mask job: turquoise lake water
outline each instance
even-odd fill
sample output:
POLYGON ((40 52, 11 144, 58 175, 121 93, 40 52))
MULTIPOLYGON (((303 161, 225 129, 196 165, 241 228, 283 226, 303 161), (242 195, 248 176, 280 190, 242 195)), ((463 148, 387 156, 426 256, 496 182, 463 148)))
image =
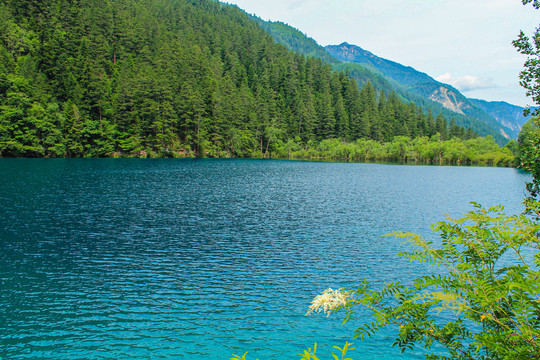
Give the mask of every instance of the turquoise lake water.
MULTIPOLYGON (((366 277, 376 285, 395 280, 407 281, 430 270, 408 262, 395 254, 406 249, 399 239, 380 236, 393 230, 414 231, 436 240, 430 232, 430 223, 443 220, 445 212, 455 217, 472 209, 471 200, 486 205, 506 204, 506 213, 520 213, 528 175, 514 169, 473 167, 404 166, 393 165, 249 160, 103 159, 0 159, 0 359, 226 359, 249 350, 248 359, 299 359, 298 354, 317 341, 320 354, 328 354, 332 346, 351 341, 356 321, 369 320, 361 315, 343 327, 341 314, 304 316, 312 299, 327 288, 353 287, 366 277)), ((403 354, 391 346, 394 333, 384 332, 367 342, 353 341, 358 349, 350 354, 354 359, 423 359, 421 349, 403 354)))

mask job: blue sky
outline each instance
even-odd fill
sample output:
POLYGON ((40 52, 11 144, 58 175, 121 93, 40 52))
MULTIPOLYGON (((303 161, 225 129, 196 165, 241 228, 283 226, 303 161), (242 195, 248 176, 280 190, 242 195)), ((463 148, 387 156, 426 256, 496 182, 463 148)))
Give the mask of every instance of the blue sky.
POLYGON ((534 10, 531 5, 523 6, 519 0, 302 0, 225 0, 265 20, 282 21, 298 29, 322 45, 333 45, 345 42, 359 46, 379 56, 415 68, 441 81, 455 86, 467 96, 492 101, 503 101, 522 106, 533 105, 531 100, 525 96, 525 90, 519 86, 519 74, 526 59, 515 51, 511 43, 523 29, 529 36, 540 23, 540 10, 534 10))

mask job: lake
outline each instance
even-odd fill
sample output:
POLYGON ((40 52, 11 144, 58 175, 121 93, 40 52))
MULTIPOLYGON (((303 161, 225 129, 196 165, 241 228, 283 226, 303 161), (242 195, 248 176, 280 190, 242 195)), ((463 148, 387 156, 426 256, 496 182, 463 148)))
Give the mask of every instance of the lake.
MULTIPOLYGON (((413 231, 437 240, 430 230, 431 223, 443 220, 445 212, 456 217, 472 209, 471 200, 486 205, 505 204, 507 213, 519 213, 529 176, 512 168, 451 167, 260 160, 166 159, 0 159, 0 359, 226 359, 249 350, 248 359, 299 359, 298 354, 316 342, 325 359, 332 347, 352 340, 353 332, 362 317, 342 326, 343 314, 304 316, 312 299, 327 288, 353 287, 366 277, 376 285, 400 279, 406 282, 426 271, 426 267, 408 262, 395 254, 408 248, 399 239, 380 236, 394 230, 413 231)), ((393 333, 385 332, 368 341, 353 340, 358 349, 349 354, 355 359, 423 359, 421 349, 399 356, 399 349, 392 348, 393 333)))

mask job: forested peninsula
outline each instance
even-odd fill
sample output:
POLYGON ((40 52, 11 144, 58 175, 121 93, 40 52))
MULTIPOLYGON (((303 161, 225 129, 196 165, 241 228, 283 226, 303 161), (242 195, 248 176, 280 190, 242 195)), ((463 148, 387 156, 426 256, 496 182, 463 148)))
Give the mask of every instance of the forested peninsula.
POLYGON ((498 148, 492 138, 479 138, 474 131, 457 126, 452 119, 436 116, 412 103, 405 102, 394 93, 378 92, 369 81, 360 89, 347 73, 335 71, 324 60, 300 55, 279 44, 241 9, 211 0, 1 0, 0 5, 0 157, 190 157, 199 156, 222 157, 255 157, 326 158, 365 161, 413 161, 417 163, 510 165, 514 159, 509 148, 498 148))

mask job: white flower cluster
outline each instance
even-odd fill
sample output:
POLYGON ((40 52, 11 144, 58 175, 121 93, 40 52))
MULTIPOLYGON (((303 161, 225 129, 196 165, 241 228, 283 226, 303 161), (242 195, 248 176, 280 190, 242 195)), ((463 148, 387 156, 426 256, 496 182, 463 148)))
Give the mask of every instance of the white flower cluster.
POLYGON ((332 290, 330 287, 321 294, 316 296, 309 307, 308 311, 306 315, 308 315, 314 312, 319 313, 322 311, 328 315, 334 310, 342 306, 346 305, 347 300, 347 296, 340 290, 332 290))

